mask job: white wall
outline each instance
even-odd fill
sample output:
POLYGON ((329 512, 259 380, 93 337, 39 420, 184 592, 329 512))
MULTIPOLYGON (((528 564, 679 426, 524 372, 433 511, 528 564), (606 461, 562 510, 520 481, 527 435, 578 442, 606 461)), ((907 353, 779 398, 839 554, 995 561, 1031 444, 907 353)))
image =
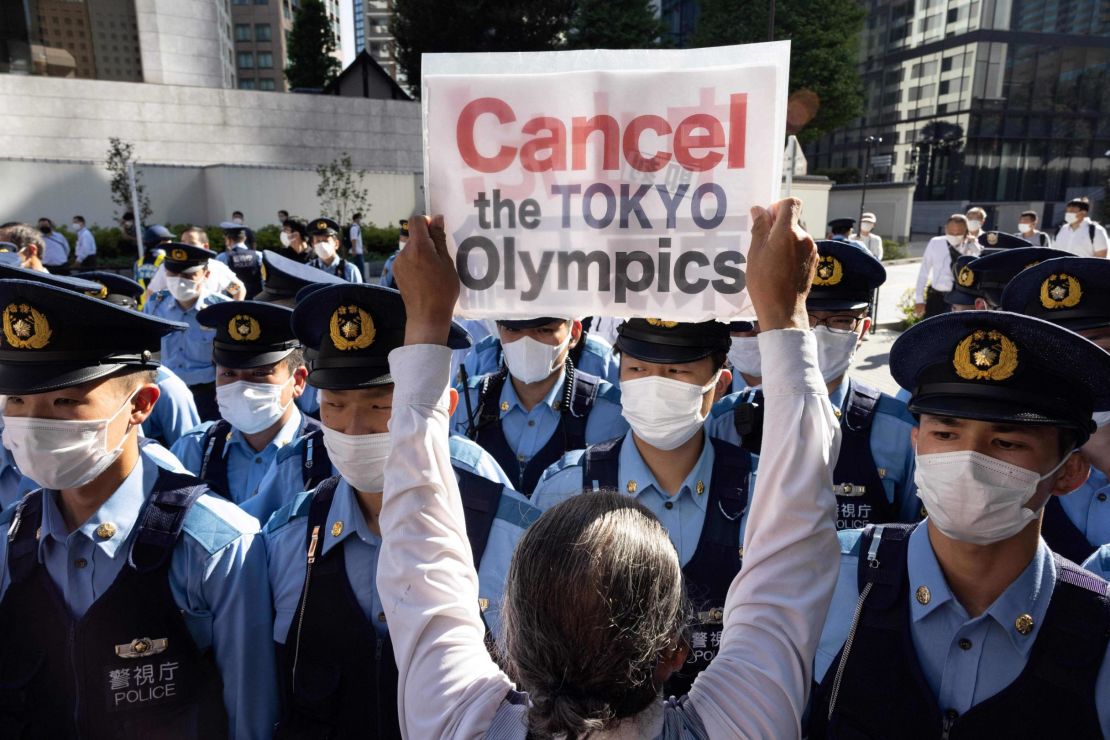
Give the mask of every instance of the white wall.
POLYGON ((234 69, 229 56, 232 46, 228 16, 223 0, 136 0, 136 12, 144 80, 149 83, 197 86, 215 88, 230 88, 234 86, 234 69))
MULTIPOLYGON (((822 238, 825 234, 825 226, 828 220, 830 190, 833 184, 829 179, 822 177, 800 177, 796 176, 793 181, 791 196, 799 198, 802 202, 802 210, 801 219, 804 228, 816 238, 822 238)), ((781 189, 782 198, 787 196, 785 180, 781 189)))
MULTIPOLYGON (((875 214, 877 221, 875 233, 885 238, 902 242, 908 242, 911 232, 911 226, 915 217, 915 206, 913 198, 914 183, 890 185, 868 185, 864 210, 875 214)), ((861 185, 839 185, 831 191, 829 198, 829 218, 851 218, 858 221, 860 214, 861 185)))

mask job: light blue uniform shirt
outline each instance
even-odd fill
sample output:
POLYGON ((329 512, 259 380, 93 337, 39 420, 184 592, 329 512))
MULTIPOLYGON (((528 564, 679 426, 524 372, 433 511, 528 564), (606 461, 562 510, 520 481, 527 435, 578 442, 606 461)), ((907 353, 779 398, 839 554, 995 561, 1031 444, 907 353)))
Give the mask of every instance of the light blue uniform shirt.
POLYGON ((1102 546, 1097 550, 1083 563, 1083 567, 1099 576, 1105 580, 1110 580, 1110 544, 1102 546))
POLYGON ((357 266, 348 260, 343 260, 337 255, 331 266, 325 265, 317 256, 307 262, 308 266, 316 268, 328 273, 344 279, 348 282, 357 283, 363 283, 362 275, 357 266), (340 269, 341 264, 343 269, 340 269))
MULTIPOLYGON (((200 651, 212 649, 223 683, 223 696, 234 738, 270 738, 278 710, 274 653, 270 637, 272 621, 269 610, 260 607, 270 598, 265 552, 257 521, 221 498, 205 494, 198 499, 185 518, 182 534, 173 551, 169 574, 171 593, 200 651)), ((159 466, 144 451, 131 473, 98 511, 71 534, 57 505, 57 491, 45 491, 38 556, 73 616, 80 617, 108 590, 125 564, 140 511, 153 488, 159 466), (116 534, 106 541, 95 534, 99 524, 111 522, 116 528, 116 534)), ((7 537, 0 546, 0 597, 8 588, 7 537)), ((5 531, 15 509, 9 509, 2 518, 5 531)))
MULTIPOLYGON (((1047 610, 1056 579, 1056 567, 1049 549, 1042 539, 1032 560, 1022 573, 982 615, 972 619, 950 590, 930 543, 926 524, 921 525, 910 535, 907 556, 911 636, 922 673, 941 710, 953 709, 962 714, 1008 687, 1024 669, 1047 610), (1019 616, 1028 614, 1033 618, 1033 628, 1026 636, 1018 632, 1014 623, 1019 616), (918 587, 928 588, 931 597, 924 606, 914 597, 918 587), (960 646, 962 639, 971 642, 967 650, 960 646)), ((857 575, 861 530, 846 530, 839 533, 842 554, 837 585, 815 661, 815 679, 819 683, 833 664, 847 637, 859 595, 857 575)), ((1103 734, 1110 738, 1110 651, 1109 647, 1096 681, 1095 694, 1103 734)))
MULTIPOLYGON (((307 454, 317 455, 322 451, 322 444, 310 446, 308 435, 298 438, 278 451, 273 463, 260 483, 256 495, 242 504, 242 508, 260 521, 268 521, 275 511, 293 501, 297 494, 304 491, 303 465, 307 454)), ((489 480, 498 482, 511 489, 512 483, 497 462, 477 444, 462 436, 452 435, 450 439, 450 448, 452 465, 489 480)), ((331 464, 327 477, 340 474, 331 464)))
POLYGON ((1106 474, 1091 466, 1089 478, 1081 487, 1059 499, 1060 503, 1068 517, 1086 537, 1089 543, 1099 546, 1110 543, 1110 482, 1106 474))
MULTIPOLYGON (((910 523, 917 521, 922 517, 922 505, 917 496, 914 482, 915 456, 910 435, 915 423, 904 404, 883 393, 873 418, 870 435, 870 450, 884 486, 887 500, 897 504, 898 517, 896 521, 910 523)), ((732 393, 717 401, 711 410, 706 426, 711 436, 739 445, 740 441, 735 426, 732 411, 745 401, 745 393, 732 393)), ((848 383, 843 382, 829 397, 839 419, 847 395, 848 383)))
MULTIPOLYGON (((693 469, 687 474, 678 493, 672 496, 662 489, 640 454, 633 439, 633 434, 629 430, 624 438, 619 455, 618 490, 631 495, 658 517, 666 529, 684 566, 693 556, 698 546, 705 519, 715 458, 715 450, 708 438, 704 439, 703 449, 693 469)), ((545 471, 530 500, 533 505, 544 511, 583 491, 583 475, 584 451, 571 451, 545 471)), ((739 542, 742 546, 747 517, 746 508, 740 523, 739 542)), ((754 484, 754 476, 749 485, 749 507, 754 484)))
MULTIPOLYGON (((384 612, 375 584, 381 537, 370 531, 358 503, 355 492, 348 482, 341 480, 329 509, 322 553, 326 555, 339 542, 347 541, 344 558, 347 575, 360 607, 380 638, 387 634, 384 612), (337 537, 330 525, 337 522, 343 522, 337 537)), ((306 530, 311 492, 294 494, 292 500, 274 513, 263 531, 266 540, 275 616, 273 640, 284 645, 298 607, 304 584, 306 564, 306 530)), ((493 636, 499 635, 501 604, 510 563, 517 543, 527 528, 541 514, 522 495, 510 489, 506 481, 478 571, 480 603, 485 621, 493 636)), ((467 460, 473 460, 476 454, 468 440, 452 438, 453 453, 457 443, 467 460)), ((452 453, 452 464, 482 475, 474 466, 452 453)), ((491 459, 480 462, 484 470, 497 464, 491 459)), ((505 477, 498 466, 499 477, 483 476, 496 481, 505 477)), ((297 469, 297 483, 301 479, 297 469)))
POLYGON ((206 306, 230 300, 225 295, 204 293, 193 307, 186 311, 166 289, 155 294, 146 302, 143 311, 157 317, 186 323, 189 327, 184 331, 171 332, 161 339, 161 363, 167 367, 189 386, 215 382, 215 366, 212 353, 216 330, 199 325, 195 315, 206 306))
POLYGON ((393 265, 399 253, 395 252, 385 260, 379 280, 379 285, 391 288, 396 288, 395 281, 393 275, 393 265))
MULTIPOLYGON (((603 338, 588 334, 581 354, 578 369, 607 381, 614 386, 619 386, 620 365, 618 356, 614 355, 612 346, 603 338)), ((463 364, 469 377, 476 377, 497 371, 502 366, 502 346, 498 335, 490 334, 474 345, 463 364)))
POLYGON ((157 370, 156 382, 160 390, 160 395, 151 413, 142 425, 143 436, 159 440, 170 447, 185 433, 201 423, 193 396, 187 385, 169 369, 160 365, 157 370))
MULTIPOLYGON (((523 408, 510 378, 505 380, 498 403, 499 412, 502 429, 510 448, 524 466, 543 448, 557 429, 561 413, 553 407, 561 402, 566 374, 564 369, 545 398, 528 412, 523 408)), ((594 404, 587 419, 585 435, 587 444, 594 444, 621 436, 630 428, 621 414, 619 390, 605 381, 601 381, 594 404)), ((452 419, 452 432, 465 435, 468 427, 467 404, 461 397, 452 419)), ((471 386, 467 391, 477 424, 479 385, 480 377, 470 378, 471 386)))
POLYGON ((0 444, 0 510, 6 509, 14 503, 20 500, 25 493, 39 486, 20 472, 9 450, 0 444))
MULTIPOLYGON (((223 456, 227 466, 227 475, 230 497, 234 503, 241 504, 255 495, 260 484, 274 462, 279 450, 294 440, 303 418, 296 409, 267 446, 262 451, 255 451, 244 437, 241 431, 233 427, 229 439, 223 450, 223 456)), ((191 474, 199 476, 205 453, 204 436, 214 422, 207 422, 194 428, 180 439, 171 450, 191 474)))

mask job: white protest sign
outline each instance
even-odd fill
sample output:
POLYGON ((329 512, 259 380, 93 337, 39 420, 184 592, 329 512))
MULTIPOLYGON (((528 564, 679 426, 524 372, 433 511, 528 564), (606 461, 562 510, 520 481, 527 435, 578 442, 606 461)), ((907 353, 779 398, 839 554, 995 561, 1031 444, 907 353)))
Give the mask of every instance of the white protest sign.
POLYGON ((704 49, 424 55, 422 86, 426 191, 430 213, 443 213, 462 284, 458 313, 470 318, 601 315, 691 321, 734 318, 751 312, 745 288, 745 257, 750 241, 750 205, 768 205, 778 198, 781 180, 790 42, 774 43, 704 49))

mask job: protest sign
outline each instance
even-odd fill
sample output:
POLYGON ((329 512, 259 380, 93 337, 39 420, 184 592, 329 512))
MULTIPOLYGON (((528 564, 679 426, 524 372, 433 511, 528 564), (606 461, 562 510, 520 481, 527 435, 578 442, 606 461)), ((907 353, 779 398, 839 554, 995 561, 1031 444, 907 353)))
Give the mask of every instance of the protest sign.
POLYGON ((426 195, 430 212, 444 214, 451 251, 463 282, 458 313, 469 318, 599 315, 693 321, 731 318, 751 313, 745 286, 745 256, 750 243, 750 205, 770 205, 780 192, 790 42, 704 49, 424 55, 422 85, 426 195))

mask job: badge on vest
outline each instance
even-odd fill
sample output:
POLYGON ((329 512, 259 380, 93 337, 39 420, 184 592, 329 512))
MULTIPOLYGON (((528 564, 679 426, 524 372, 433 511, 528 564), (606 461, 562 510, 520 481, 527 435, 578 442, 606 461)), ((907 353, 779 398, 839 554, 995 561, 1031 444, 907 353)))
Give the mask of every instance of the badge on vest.
POLYGON ((165 651, 168 646, 168 638, 160 638, 154 639, 143 637, 145 638, 136 638, 129 643, 115 646, 115 652, 118 657, 127 659, 148 657, 165 651))

